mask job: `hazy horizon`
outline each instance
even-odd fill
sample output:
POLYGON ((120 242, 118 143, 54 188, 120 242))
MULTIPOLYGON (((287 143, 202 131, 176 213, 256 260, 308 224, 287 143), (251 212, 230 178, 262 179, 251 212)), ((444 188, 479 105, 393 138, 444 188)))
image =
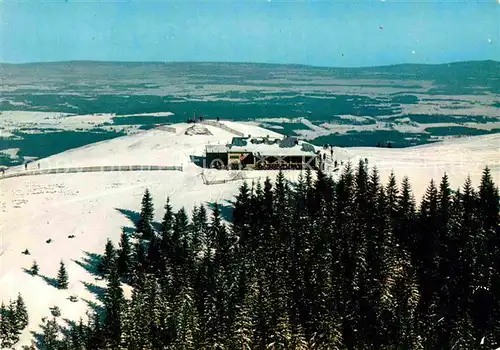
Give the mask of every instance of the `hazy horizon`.
POLYGON ((4 63, 25 63, 83 61, 140 62, 202 62, 294 64, 322 67, 372 67, 402 64, 438 64, 465 61, 500 60, 499 32, 500 4, 495 0, 454 2, 425 0, 417 2, 398 0, 361 1, 353 3, 342 1, 323 2, 313 1, 280 2, 272 0, 229 2, 217 1, 192 2, 162 1, 140 2, 135 1, 93 2, 74 0, 57 0, 46 2, 4 0, 0 6, 0 61, 4 63))
POLYGON ((379 65, 355 66, 326 66, 296 63, 255 62, 246 61, 122 61, 100 60, 85 60, 80 60, 43 61, 24 62, 20 63, 8 62, 0 62, 0 65, 26 65, 49 64, 80 63, 103 63, 112 64, 110 63, 120 64, 124 63, 129 64, 222 64, 261 65, 294 66, 300 66, 318 68, 349 69, 376 68, 398 66, 416 66, 420 65, 429 66, 435 66, 455 64, 476 63, 480 63, 491 62, 500 64, 500 60, 487 59, 483 60, 476 60, 454 61, 438 63, 413 63, 407 62, 391 64, 379 65))

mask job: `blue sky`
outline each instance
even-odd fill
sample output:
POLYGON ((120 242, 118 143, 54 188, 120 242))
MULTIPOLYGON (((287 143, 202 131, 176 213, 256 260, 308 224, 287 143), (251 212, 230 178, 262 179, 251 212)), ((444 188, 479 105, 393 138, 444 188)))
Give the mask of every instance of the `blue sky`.
POLYGON ((430 0, 326 1, 172 1, 84 1, 4 0, 0 3, 1 25, 0 60, 11 63, 76 60, 135 61, 219 61, 305 64, 323 66, 368 66, 404 63, 437 63, 468 60, 500 59, 500 3, 496 0, 470 1, 430 0))

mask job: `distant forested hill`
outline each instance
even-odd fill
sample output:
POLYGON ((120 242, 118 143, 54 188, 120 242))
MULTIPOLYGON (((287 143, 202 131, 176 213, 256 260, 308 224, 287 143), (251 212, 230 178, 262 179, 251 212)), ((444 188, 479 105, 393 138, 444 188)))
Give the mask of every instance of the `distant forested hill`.
POLYGON ((326 78, 330 79, 394 80, 403 80, 428 81, 438 85, 442 92, 449 92, 460 87, 468 91, 480 88, 483 92, 500 93, 500 61, 474 61, 435 65, 407 64, 378 67, 356 68, 335 68, 298 65, 262 64, 252 63, 224 63, 204 62, 198 63, 124 62, 70 61, 65 62, 17 64, 0 64, 0 72, 4 80, 4 92, 13 92, 20 93, 34 91, 53 93, 82 93, 93 90, 104 91, 111 93, 121 93, 125 91, 148 91, 180 85, 187 87, 203 84, 224 84, 245 85, 257 81, 264 85, 277 83, 276 81, 286 79, 285 85, 293 86, 313 83, 317 80, 324 82, 326 78))

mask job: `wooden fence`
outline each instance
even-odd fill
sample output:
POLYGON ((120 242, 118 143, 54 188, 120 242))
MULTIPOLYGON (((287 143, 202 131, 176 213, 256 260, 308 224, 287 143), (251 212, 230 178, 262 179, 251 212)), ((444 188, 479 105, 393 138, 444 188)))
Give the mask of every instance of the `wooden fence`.
POLYGON ((3 175, 0 175, 0 179, 12 178, 14 177, 27 176, 51 174, 70 173, 100 172, 125 171, 183 171, 183 167, 175 165, 168 166, 148 165, 123 165, 119 166, 101 166, 79 167, 72 167, 58 168, 35 170, 20 171, 13 173, 7 173, 3 175))

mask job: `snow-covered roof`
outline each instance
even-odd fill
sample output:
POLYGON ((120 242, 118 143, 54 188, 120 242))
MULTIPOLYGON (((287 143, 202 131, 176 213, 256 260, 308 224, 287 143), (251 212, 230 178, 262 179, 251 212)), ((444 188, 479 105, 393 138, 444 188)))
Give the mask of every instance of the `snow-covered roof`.
POLYGON ((245 146, 231 146, 228 150, 228 152, 233 153, 241 153, 250 152, 255 154, 259 154, 263 156, 277 156, 281 155, 286 156, 311 156, 315 155, 315 152, 305 150, 302 146, 302 142, 292 147, 280 147, 276 144, 271 145, 265 144, 255 144, 249 143, 245 146))
POLYGON ((257 137, 233 137, 231 144, 224 144, 206 145, 206 153, 249 153, 258 154, 264 156, 312 156, 316 154, 314 146, 299 140, 293 137, 287 138, 270 138, 262 136, 257 137))

